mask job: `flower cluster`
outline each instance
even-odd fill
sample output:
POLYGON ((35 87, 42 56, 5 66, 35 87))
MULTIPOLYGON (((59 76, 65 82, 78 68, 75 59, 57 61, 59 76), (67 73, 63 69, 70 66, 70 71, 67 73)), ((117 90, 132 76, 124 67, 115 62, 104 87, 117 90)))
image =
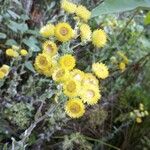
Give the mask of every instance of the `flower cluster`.
POLYGON ((77 5, 66 0, 62 0, 61 4, 61 8, 71 15, 75 14, 78 18, 78 22, 80 22, 75 25, 78 26, 74 28, 67 22, 61 22, 54 25, 49 23, 44 26, 40 29, 40 34, 47 39, 42 45, 42 52, 36 56, 34 65, 37 72, 48 77, 52 77, 52 78, 56 83, 62 85, 63 93, 68 97, 68 101, 65 105, 65 110, 68 115, 73 118, 78 118, 82 116, 85 112, 85 104, 92 105, 96 104, 101 97, 101 93, 99 87, 99 80, 96 78, 103 79, 108 77, 109 73, 108 68, 105 64, 97 62, 98 63, 93 63, 92 68, 92 73, 87 73, 80 70, 76 68, 76 58, 71 54, 60 54, 59 51, 64 42, 68 42, 69 41, 74 40, 78 37, 80 37, 82 42, 92 41, 93 45, 99 48, 105 46, 107 39, 106 33, 102 29, 98 29, 92 32, 90 26, 86 23, 90 19, 91 13, 87 8, 81 5, 77 5), (79 33, 79 36, 76 35, 79 33))
POLYGON ((132 112, 130 112, 130 117, 135 119, 137 123, 141 123, 142 122, 142 118, 143 118, 149 115, 148 111, 146 110, 145 109, 143 104, 141 102, 139 105, 139 109, 136 109, 132 112))
POLYGON ((118 66, 118 68, 122 71, 120 72, 124 72, 126 68, 126 65, 128 65, 129 61, 127 57, 122 51, 118 51, 117 54, 119 56, 121 60, 121 61, 118 66))
POLYGON ((0 80, 4 78, 4 77, 8 75, 10 68, 9 66, 4 64, 0 69, 0 80))
POLYGON ((17 46, 13 45, 12 48, 10 48, 6 49, 6 52, 5 52, 7 56, 12 57, 14 58, 19 57, 19 53, 21 56, 25 56, 29 53, 28 52, 26 49, 22 49, 17 46))

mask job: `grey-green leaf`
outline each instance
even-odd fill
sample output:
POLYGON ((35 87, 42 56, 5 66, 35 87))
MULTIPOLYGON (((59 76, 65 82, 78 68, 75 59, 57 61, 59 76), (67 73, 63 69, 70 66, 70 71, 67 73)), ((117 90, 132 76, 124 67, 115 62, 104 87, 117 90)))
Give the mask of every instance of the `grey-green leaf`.
POLYGON ((27 45, 31 50, 35 52, 40 51, 40 49, 37 45, 38 43, 37 39, 32 36, 28 38, 23 40, 23 43, 27 45))
POLYGON ((7 35, 6 37, 6 34, 0 32, 0 39, 6 39, 7 35))
POLYGON ((92 11, 92 17, 100 16, 100 15, 104 14, 108 14, 121 12, 133 10, 140 7, 146 8, 150 9, 150 0, 106 0, 94 9, 92 11))
POLYGON ((25 67, 32 72, 35 73, 34 67, 33 66, 31 62, 29 61, 27 62, 25 62, 25 67))

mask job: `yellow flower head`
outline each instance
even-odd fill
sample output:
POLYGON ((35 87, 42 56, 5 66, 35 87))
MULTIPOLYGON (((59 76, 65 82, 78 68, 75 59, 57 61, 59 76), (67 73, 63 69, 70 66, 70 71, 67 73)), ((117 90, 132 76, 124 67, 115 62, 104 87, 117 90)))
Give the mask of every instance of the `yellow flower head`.
POLYGON ((75 97, 79 95, 79 93, 78 93, 80 89, 80 85, 79 82, 72 79, 71 79, 67 81, 66 81, 63 86, 64 90, 64 94, 69 97, 75 97))
POLYGON ((65 106, 65 110, 68 116, 70 116, 72 118, 78 118, 83 116, 85 112, 85 107, 81 99, 77 98, 73 98, 75 99, 69 99, 66 104, 65 106))
POLYGON ((126 68, 126 64, 123 62, 119 63, 119 66, 118 66, 122 73, 123 72, 124 72, 126 68))
POLYGON ((67 80, 69 76, 69 72, 66 70, 61 68, 57 68, 56 71, 55 69, 52 75, 53 80, 57 82, 65 82, 67 80))
POLYGON ((92 66, 92 70, 98 78, 104 79, 108 77, 109 75, 108 67, 104 64, 102 63, 94 63, 92 66))
POLYGON ((54 42, 50 41, 47 41, 43 43, 43 53, 44 53, 50 56, 54 56, 57 52, 58 50, 57 46, 54 42))
POLYGON ((124 63, 127 64, 129 63, 129 60, 125 54, 121 51, 117 51, 117 54, 122 58, 124 63))
POLYGON ((46 65, 46 67, 43 71, 43 74, 48 77, 51 77, 54 70, 54 67, 52 63, 49 63, 47 67, 46 65))
POLYGON ((3 79, 5 76, 4 71, 3 73, 0 69, 0 79, 3 79))
POLYGON ((68 0, 62 0, 61 4, 61 8, 67 12, 71 14, 75 13, 75 11, 77 7, 74 3, 69 2, 68 0))
POLYGON ((10 67, 7 65, 3 65, 0 69, 0 71, 4 73, 5 76, 7 76, 9 72, 10 67))
POLYGON ((96 104, 101 97, 99 89, 97 87, 90 84, 85 84, 80 95, 81 96, 81 100, 82 98, 84 102, 87 102, 87 104, 92 105, 96 104))
POLYGON ((75 66, 76 61, 74 57, 72 55, 68 54, 65 55, 60 57, 59 62, 60 66, 64 69, 68 70, 72 70, 75 66))
POLYGON ((84 76, 84 72, 78 69, 74 69, 69 73, 71 73, 71 77, 75 80, 81 82, 84 76))
POLYGON ((86 22, 90 19, 91 15, 91 13, 85 6, 79 5, 76 10, 76 12, 75 12, 77 16, 81 18, 84 22, 86 22))
POLYGON ((99 29, 98 29, 94 31, 92 35, 92 41, 93 45, 94 45, 99 48, 102 47, 104 47, 107 41, 107 36, 105 32, 103 31, 105 30, 99 29))
POLYGON ((17 52, 14 50, 10 48, 11 49, 7 49, 6 51, 6 55, 12 57, 18 57, 19 56, 18 52, 17 52))
POLYGON ((62 42, 66 42, 70 40, 74 37, 74 31, 68 23, 63 23, 65 22, 61 23, 58 23, 55 28, 55 35, 58 40, 62 42))
POLYGON ((142 121, 141 117, 137 117, 136 120, 137 123, 142 123, 142 121))
POLYGON ((84 76, 83 80, 82 81, 83 86, 85 84, 90 84, 98 87, 99 83, 99 82, 95 76, 91 73, 86 73, 84 76))
POLYGON ((40 29, 40 33, 42 36, 48 38, 46 37, 54 36, 54 32, 55 26, 51 24, 48 24, 44 26, 40 29))
POLYGON ((84 41, 90 41, 91 39, 91 35, 92 33, 89 25, 85 24, 81 24, 80 29, 81 40, 84 41))
POLYGON ((21 48, 20 53, 22 56, 26 56, 28 53, 28 51, 24 49, 22 49, 21 48))
POLYGON ((35 60, 35 66, 37 70, 37 71, 42 70, 43 70, 47 67, 49 66, 50 60, 48 56, 46 54, 42 53, 43 54, 38 54, 38 55, 35 60))

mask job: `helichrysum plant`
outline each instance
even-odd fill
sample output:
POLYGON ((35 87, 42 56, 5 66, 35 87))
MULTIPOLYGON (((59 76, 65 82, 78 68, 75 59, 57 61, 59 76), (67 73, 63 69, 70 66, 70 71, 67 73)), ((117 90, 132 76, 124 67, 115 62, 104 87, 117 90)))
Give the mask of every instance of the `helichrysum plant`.
POLYGON ((104 63, 100 62, 95 62, 93 63, 91 72, 85 72, 77 68, 76 65, 77 60, 75 55, 72 53, 61 53, 61 46, 67 42, 72 43, 76 42, 78 37, 80 38, 80 42, 86 44, 89 42, 97 48, 101 48, 105 46, 107 42, 107 36, 104 30, 100 29, 95 29, 97 30, 92 31, 90 26, 88 22, 91 16, 91 12, 84 6, 75 4, 66 0, 61 0, 61 9, 67 13, 65 14, 71 14, 73 19, 74 14, 76 17, 74 23, 70 23, 67 21, 61 21, 57 23, 52 24, 48 23, 40 29, 40 35, 48 39, 43 42, 42 47, 42 51, 36 56, 34 65, 35 69, 39 74, 44 75, 54 80, 56 84, 62 86, 62 92, 69 98, 64 106, 64 108, 68 116, 72 118, 78 118, 83 116, 85 112, 86 108, 86 104, 89 105, 93 105, 97 103, 101 98, 101 92, 99 88, 99 80, 105 79, 109 76, 109 72, 108 68, 104 63))

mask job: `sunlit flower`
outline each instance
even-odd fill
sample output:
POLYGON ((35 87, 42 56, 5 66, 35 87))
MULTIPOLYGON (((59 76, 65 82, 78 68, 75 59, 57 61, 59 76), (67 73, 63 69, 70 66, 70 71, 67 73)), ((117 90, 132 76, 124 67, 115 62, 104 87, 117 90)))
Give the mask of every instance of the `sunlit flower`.
POLYGON ((44 70, 45 68, 49 66, 50 60, 47 55, 43 53, 42 54, 38 54, 38 56, 36 57, 36 59, 35 59, 35 67, 36 67, 36 69, 38 69, 40 71, 40 70, 44 70), (38 68, 39 68, 39 69, 38 68))
POLYGON ((80 89, 80 85, 78 81, 70 79, 71 80, 66 81, 63 86, 64 90, 64 94, 69 97, 74 97, 78 96, 79 93, 78 93, 80 89))
POLYGON ((54 42, 50 41, 47 41, 43 43, 43 53, 44 53, 50 56, 54 56, 57 52, 58 50, 57 46, 54 42))
POLYGON ((65 106, 65 110, 68 116, 70 116, 72 118, 78 118, 84 115, 85 111, 85 107, 82 101, 82 100, 79 99, 79 98, 75 98, 73 99, 69 99, 67 102, 65 106))
POLYGON ((124 62, 120 62, 118 67, 120 67, 118 68, 122 71, 120 72, 124 72, 126 68, 126 64, 124 62))
POLYGON ((67 12, 71 14, 75 13, 76 7, 77 7, 76 4, 72 3, 67 0, 62 0, 61 4, 61 8, 67 12))
POLYGON ((137 123, 142 123, 142 119, 139 117, 137 117, 136 120, 137 123))
POLYGON ((109 75, 108 67, 104 64, 102 63, 94 63, 92 66, 92 70, 98 78, 104 79, 108 77, 109 75))
POLYGON ((84 72, 78 69, 73 69, 70 73, 73 79, 77 81, 81 82, 84 77, 84 72))
POLYGON ((3 79, 5 76, 4 71, 3 73, 0 69, 0 79, 3 79))
POLYGON ((67 80, 69 76, 69 72, 67 70, 60 68, 56 68, 58 69, 55 69, 52 75, 53 80, 57 82, 63 82, 67 80))
POLYGON ((87 104, 92 105, 96 104, 101 97, 99 89, 97 87, 90 84, 85 84, 83 88, 81 94, 80 92, 81 100, 82 98, 84 102, 87 102, 87 104))
POLYGON ((53 72, 54 72, 54 65, 51 63, 49 63, 48 66, 47 65, 43 71, 43 74, 48 77, 51 77, 53 72))
POLYGON ((5 76, 7 76, 9 72, 10 67, 7 65, 3 65, 0 69, 0 71, 4 73, 5 76))
POLYGON ((83 24, 80 26, 80 30, 81 40, 87 42, 85 41, 90 41, 91 39, 91 35, 92 33, 89 25, 85 24, 83 24))
POLYGON ((85 84, 90 84, 98 87, 99 83, 98 79, 91 73, 86 73, 85 72, 84 77, 82 81, 83 86, 85 84))
POLYGON ((104 47, 106 44, 107 40, 107 36, 105 32, 101 29, 99 29, 95 30, 92 34, 92 41, 93 45, 94 45, 99 48, 102 47, 104 47))
POLYGON ((20 53, 22 56, 26 56, 28 53, 28 51, 24 49, 22 49, 21 48, 20 53))
POLYGON ((70 40, 74 37, 74 32, 70 25, 67 23, 63 23, 65 22, 61 23, 58 23, 55 28, 55 35, 58 40, 62 42, 66 42, 70 40))
POLYGON ((91 13, 85 6, 79 5, 76 10, 76 15, 81 18, 84 22, 86 22, 90 19, 91 15, 91 13))
POLYGON ((59 62, 60 66, 64 69, 68 70, 72 70, 75 66, 76 61, 74 57, 75 56, 69 55, 71 54, 67 54, 65 55, 60 57, 59 62))
POLYGON ((18 52, 10 48, 11 49, 7 49, 6 51, 6 55, 12 57, 18 57, 19 56, 18 52))
POLYGON ((54 36, 54 32, 55 26, 51 24, 48 24, 44 26, 40 29, 40 33, 42 36, 48 38, 46 37, 54 36))

